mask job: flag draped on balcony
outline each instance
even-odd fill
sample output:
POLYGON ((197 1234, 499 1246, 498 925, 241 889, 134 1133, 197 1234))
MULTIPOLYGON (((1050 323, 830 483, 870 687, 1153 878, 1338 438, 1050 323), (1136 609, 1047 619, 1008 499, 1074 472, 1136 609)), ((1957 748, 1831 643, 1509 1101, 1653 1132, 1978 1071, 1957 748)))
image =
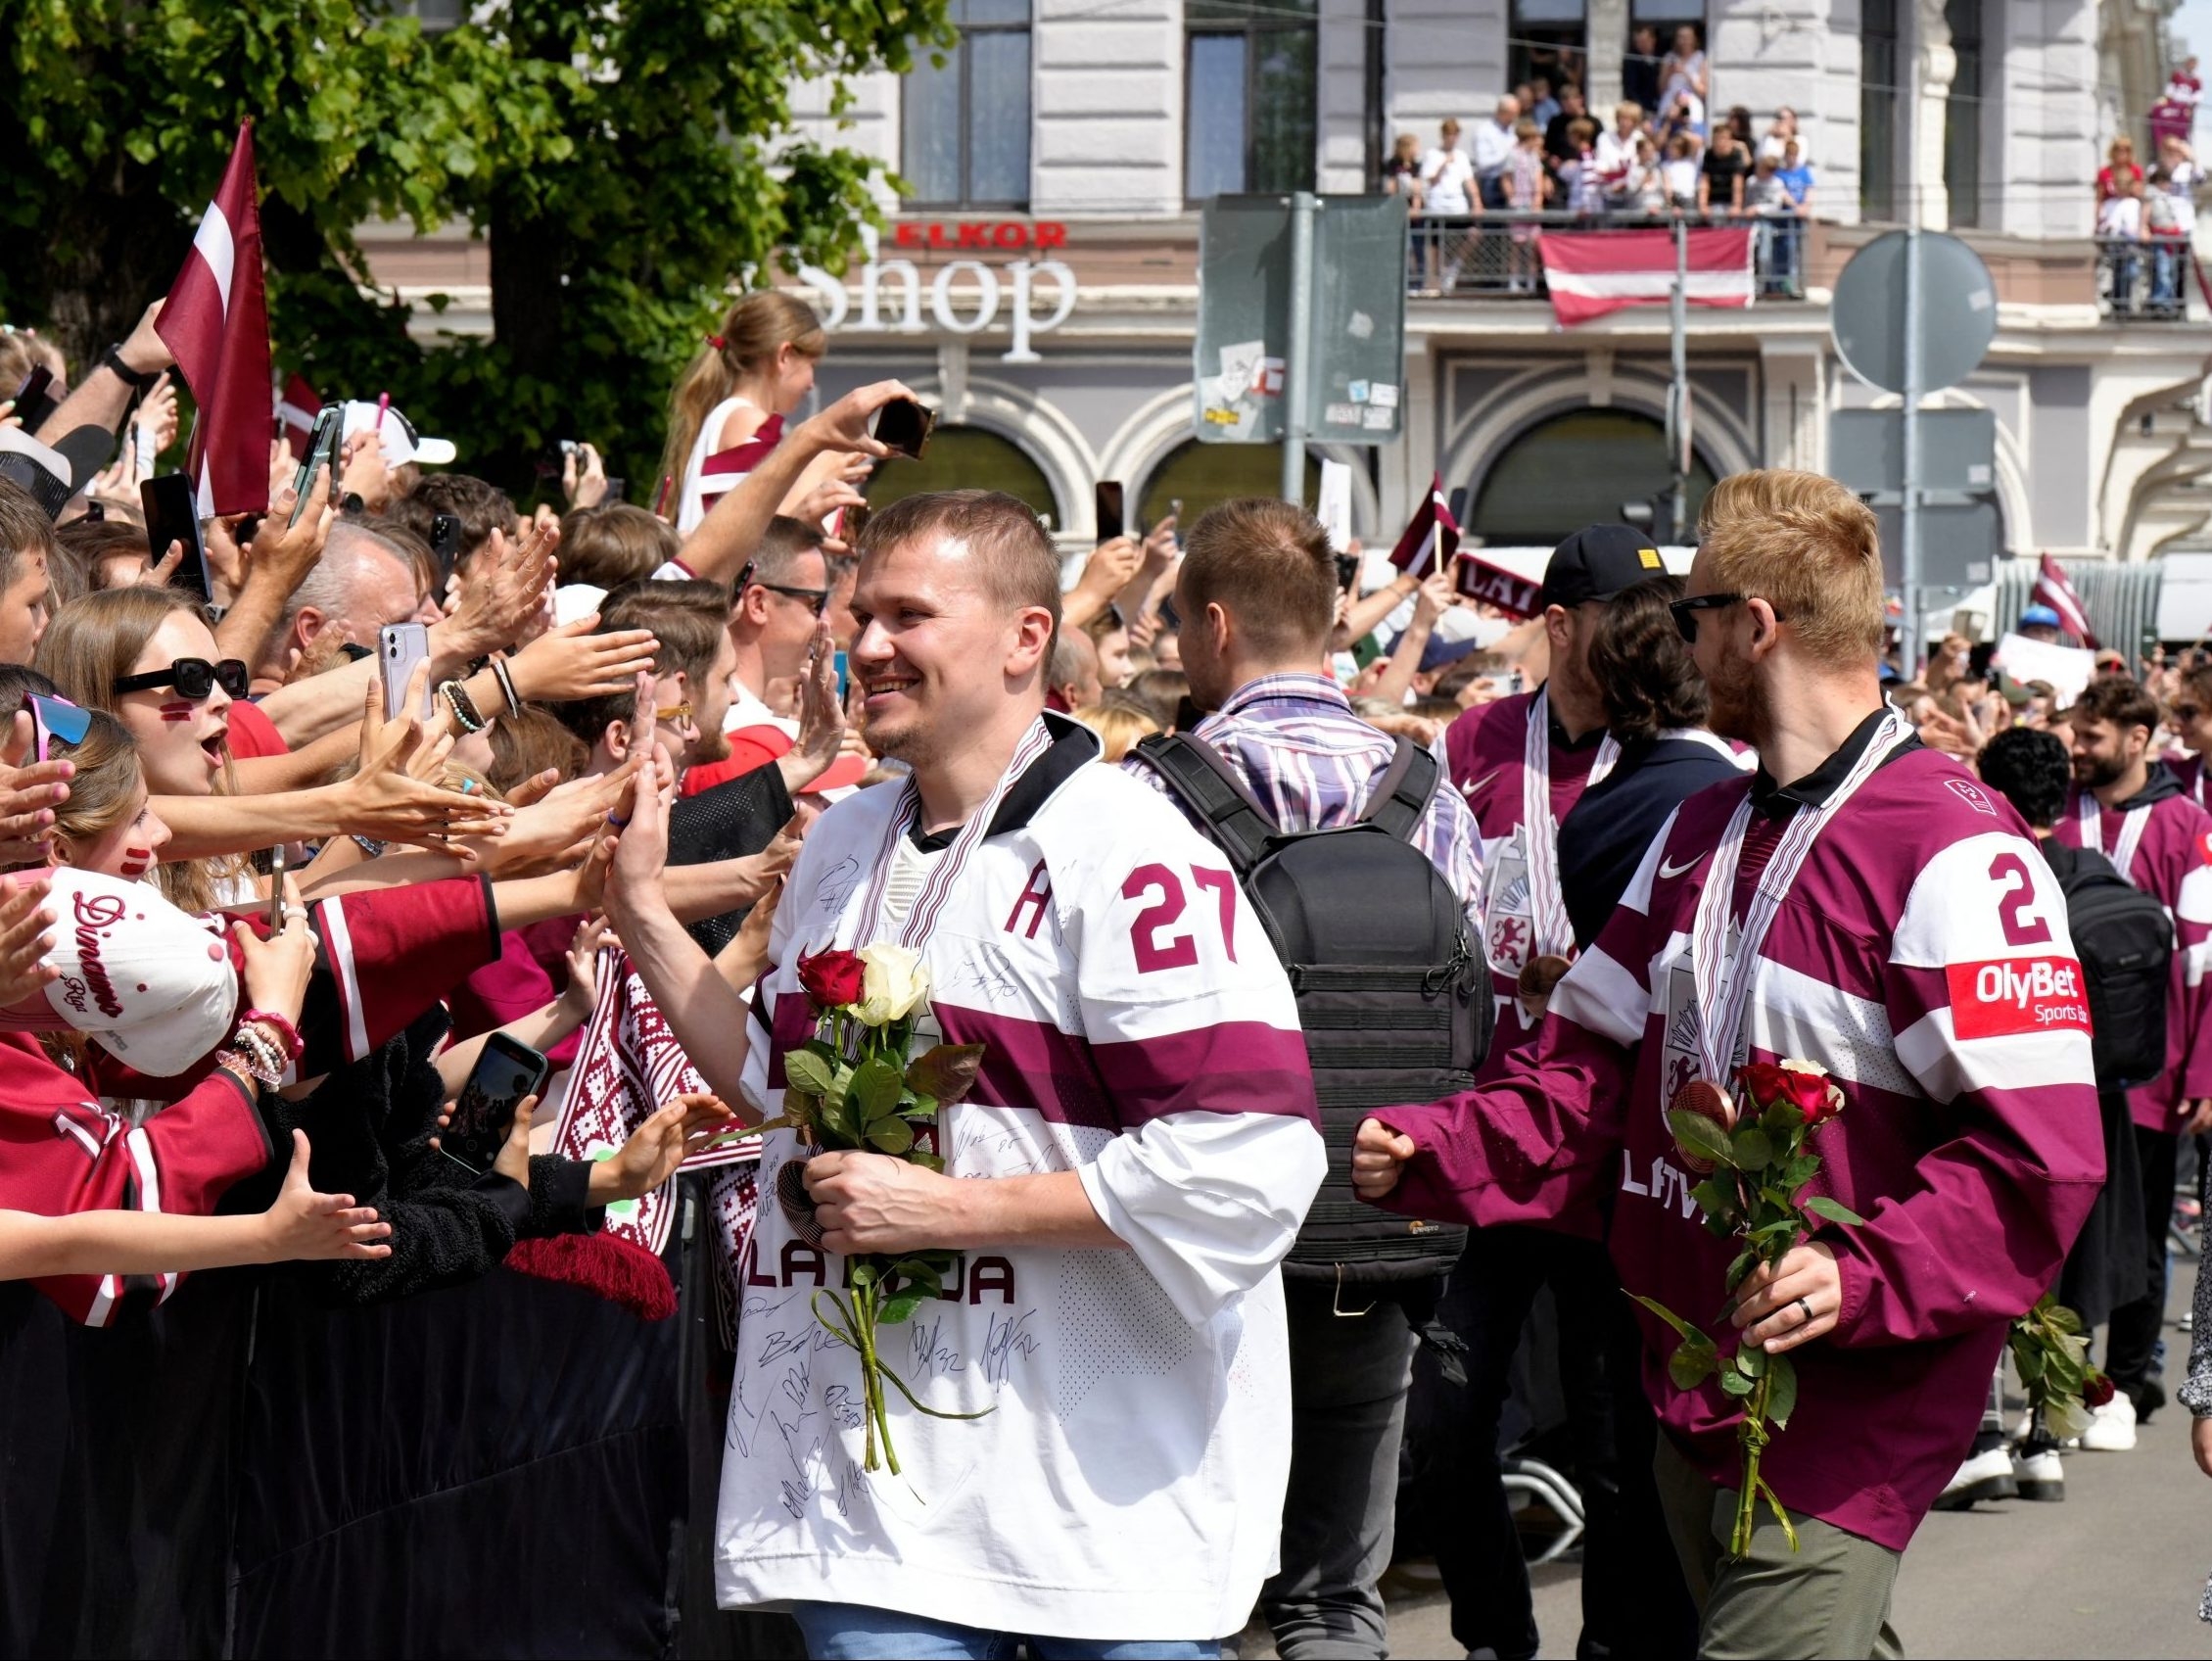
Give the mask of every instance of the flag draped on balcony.
MULTIPOLYGON (((1555 315, 1562 327, 1571 327, 1632 305, 1667 305, 1671 295, 1677 265, 1673 231, 1661 228, 1605 232, 1544 231, 1538 244, 1555 315)), ((1751 306, 1756 292, 1753 228, 1745 227, 1694 227, 1687 231, 1685 297, 1690 305, 1738 308, 1751 306)))
POLYGON ((187 469, 195 478, 202 516, 265 511, 268 505, 271 369, 252 123, 242 123, 228 166, 155 325, 158 334, 169 348, 198 406, 187 455, 187 469))

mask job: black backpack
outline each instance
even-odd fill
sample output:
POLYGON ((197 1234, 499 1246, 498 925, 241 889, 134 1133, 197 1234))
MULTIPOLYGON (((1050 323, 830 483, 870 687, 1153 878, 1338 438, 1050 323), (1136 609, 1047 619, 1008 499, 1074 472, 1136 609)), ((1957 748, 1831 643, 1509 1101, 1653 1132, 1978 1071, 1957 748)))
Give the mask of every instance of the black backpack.
POLYGON ((2084 973, 2091 1015, 2095 1080, 2099 1091, 2113 1091, 2149 1082, 2166 1070, 2167 996, 2175 935, 2171 918, 2159 900, 2128 883, 2102 854, 2045 840, 2041 845, 2066 899, 2069 931, 2084 973))
POLYGON ((1487 1045, 1493 1011, 1484 970, 1471 950, 1463 906, 1430 859, 1409 842, 1440 773, 1432 754, 1402 738, 1360 820, 1328 830, 1281 832, 1211 745, 1187 734, 1148 736, 1136 750, 1204 823, 1227 857, 1289 974, 1313 1073, 1328 1158, 1328 1173, 1283 1268, 1286 1279, 1372 1285, 1411 1282, 1446 1274, 1464 1250, 1465 1229, 1388 1213, 1356 1199, 1349 1181, 1350 1148, 1359 1123, 1378 1106, 1433 1101, 1468 1087, 1487 1045))

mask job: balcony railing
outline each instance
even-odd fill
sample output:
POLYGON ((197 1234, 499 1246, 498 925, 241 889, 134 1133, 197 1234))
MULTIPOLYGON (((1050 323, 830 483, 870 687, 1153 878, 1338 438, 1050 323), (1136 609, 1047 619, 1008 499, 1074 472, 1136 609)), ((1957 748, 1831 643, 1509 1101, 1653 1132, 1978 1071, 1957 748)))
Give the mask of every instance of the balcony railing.
POLYGON ((2098 309, 2111 322, 2187 320, 2188 288, 2200 280, 2191 247, 2186 239, 2171 238, 2096 239, 2098 309))
POLYGON ((1807 250, 1812 221, 1801 216, 1751 214, 1739 216, 1624 213, 1583 215, 1553 212, 1531 213, 1497 212, 1475 215, 1417 214, 1412 218, 1407 278, 1409 293, 1426 298, 1539 299, 1547 297, 1539 247, 1546 230, 1602 233, 1671 228, 1677 224, 1749 226, 1753 231, 1753 251, 1759 297, 1764 300, 1803 299, 1807 250))

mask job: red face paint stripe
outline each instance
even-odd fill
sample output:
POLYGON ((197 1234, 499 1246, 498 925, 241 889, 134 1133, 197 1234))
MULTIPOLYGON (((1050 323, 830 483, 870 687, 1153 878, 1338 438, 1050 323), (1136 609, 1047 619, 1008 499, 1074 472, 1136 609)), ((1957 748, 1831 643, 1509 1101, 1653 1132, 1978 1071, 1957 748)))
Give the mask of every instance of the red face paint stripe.
POLYGON ((160 705, 159 714, 165 722, 184 722, 192 719, 195 711, 195 706, 189 702, 173 701, 160 705))

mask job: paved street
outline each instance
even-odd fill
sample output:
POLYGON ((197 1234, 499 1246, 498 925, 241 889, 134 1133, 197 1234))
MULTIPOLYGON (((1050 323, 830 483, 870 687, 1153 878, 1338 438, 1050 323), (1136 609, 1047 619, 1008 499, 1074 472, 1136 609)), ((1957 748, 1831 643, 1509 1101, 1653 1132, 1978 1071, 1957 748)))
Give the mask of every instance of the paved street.
MULTIPOLYGON (((2056 1504, 2004 1503, 1928 1519, 1906 1556, 1897 1592, 1896 1627, 1913 1657, 2202 1657, 2212 1650, 2212 1629, 2196 1620, 2197 1603, 2212 1563, 2212 1483, 2198 1473, 2188 1451, 2188 1415, 2171 1405, 2141 1430, 2134 1452, 2066 1454, 2067 1498, 2056 1504)), ((1441 1594, 1423 1591, 1425 1564, 1404 1565, 1392 1582, 1391 1652, 1398 1657, 1456 1657, 1441 1594)), ((1580 1617, 1580 1576, 1576 1566, 1562 1563, 1537 1570, 1536 1608, 1545 1657, 1573 1657, 1580 1617)), ((2169 1325, 2168 1388, 2181 1378, 2188 1334, 2169 1325)), ((2178 1263, 2171 1312, 2186 1310, 2195 1264, 2178 1263)), ((1273 1651, 1247 1645, 1246 1657, 1273 1651)))

